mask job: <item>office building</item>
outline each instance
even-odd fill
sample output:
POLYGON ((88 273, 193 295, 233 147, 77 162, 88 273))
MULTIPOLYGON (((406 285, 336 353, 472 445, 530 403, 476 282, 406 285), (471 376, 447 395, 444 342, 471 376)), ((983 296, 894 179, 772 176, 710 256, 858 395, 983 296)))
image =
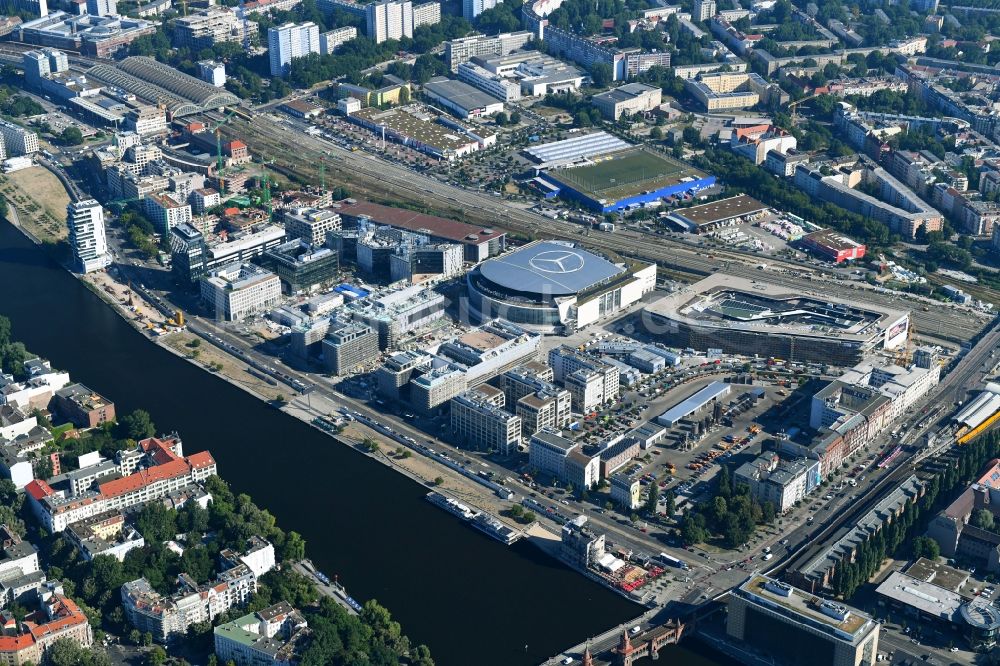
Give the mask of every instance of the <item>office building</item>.
POLYGON ((463 0, 462 5, 462 12, 465 19, 471 22, 483 12, 496 6, 498 0, 463 0))
POLYGON ((875 664, 878 651, 879 624, 866 615, 835 602, 824 599, 763 575, 755 574, 731 593, 727 619, 727 635, 786 664, 797 666, 839 666, 846 664, 870 666, 875 664))
POLYGON ((450 404, 451 430, 459 446, 473 450, 496 452, 505 456, 515 453, 520 442, 522 430, 520 417, 503 410, 503 391, 487 385, 483 385, 478 388, 452 398, 450 404))
MULTIPOLYGON (((490 77, 497 78, 519 85, 521 95, 527 97, 542 96, 547 94, 574 91, 578 90, 586 77, 585 72, 558 59, 538 51, 529 50, 503 55, 476 56, 471 60, 474 64, 484 69, 490 77)), ((475 81, 467 79, 470 84, 477 85, 475 81)))
POLYGON ((530 41, 533 35, 530 31, 520 31, 509 33, 504 33, 494 36, 485 36, 481 35, 462 38, 447 42, 445 46, 445 59, 451 71, 456 71, 459 65, 470 60, 475 57, 484 57, 508 55, 521 48, 530 41))
POLYGON ((632 83, 623 85, 592 97, 592 103, 606 119, 617 121, 624 115, 631 115, 645 113, 659 108, 662 103, 662 92, 661 88, 638 83, 632 83))
POLYGON ((292 60, 311 54, 320 52, 319 27, 311 21, 300 24, 287 23, 281 26, 268 28, 268 47, 271 76, 284 76, 288 74, 290 64, 292 60))
POLYGON ((260 263, 279 277, 286 292, 293 294, 336 279, 338 274, 339 264, 337 253, 323 246, 314 246, 301 239, 294 239, 264 251, 260 263))
POLYGON ((108 250, 105 229, 103 208, 95 199, 90 199, 71 203, 67 207, 67 223, 69 230, 68 240, 72 250, 76 267, 81 272, 86 273, 105 268, 111 263, 111 256, 108 250))
POLYGON ((617 397, 620 390, 620 372, 618 368, 565 345, 550 350, 548 360, 553 370, 555 381, 565 383, 569 391, 574 392, 569 383, 570 376, 576 391, 584 391, 574 399, 574 408, 578 408, 577 402, 583 403, 594 399, 594 396, 599 396, 601 402, 617 397))
POLYGON ((625 511, 633 511, 641 506, 641 493, 642 487, 641 480, 644 473, 640 465, 633 468, 614 473, 609 476, 611 500, 625 511))
POLYGON ((235 262, 244 262, 261 255, 267 250, 281 244, 286 236, 283 228, 272 225, 264 224, 252 227, 245 231, 229 234, 225 240, 216 236, 207 237, 189 224, 180 224, 170 230, 170 243, 172 259, 172 271, 185 284, 194 284, 210 271, 235 262))
POLYGON ((332 210, 301 207, 285 210, 283 217, 286 235, 290 238, 298 238, 317 247, 325 244, 328 231, 341 229, 341 216, 332 210))
POLYGON ((378 335, 369 325, 359 322, 332 322, 321 344, 324 363, 328 371, 335 376, 341 376, 349 373, 359 367, 374 361, 379 356, 378 335))
POLYGON ((352 26, 346 26, 325 32, 320 35, 320 53, 324 55, 329 55, 334 53, 337 48, 348 41, 355 39, 357 36, 357 28, 352 26))
POLYGON ((214 653, 220 662, 259 666, 281 666, 298 663, 311 635, 308 625, 302 614, 283 601, 269 607, 220 625, 214 629, 214 653))
POLYGON ((158 135, 167 133, 167 122, 165 109, 155 105, 144 105, 134 107, 127 112, 125 119, 125 126, 127 130, 132 131, 142 137, 158 135))
POLYGON ((39 151, 38 133, 33 132, 11 122, 4 120, 0 120, 0 135, 2 137, 5 148, 5 154, 9 157, 31 155, 39 151))
POLYGON ((239 321, 245 318, 266 312, 278 304, 281 298, 281 282, 275 274, 249 263, 234 263, 227 266, 215 269, 201 280, 201 296, 207 307, 215 318, 230 321, 239 321))
POLYGON ((351 312, 352 319, 365 322, 378 332, 380 349, 393 349, 405 335, 422 329, 444 316, 445 306, 445 299, 443 295, 422 285, 414 285, 409 287, 388 290, 365 298, 356 300, 344 307, 351 312))
POLYGON ((446 279, 461 274, 463 266, 463 247, 458 244, 418 244, 406 243, 399 245, 389 258, 390 278, 393 283, 402 280, 417 282, 434 277, 446 279))
POLYGON ((413 4, 408 0, 380 0, 366 6, 366 14, 367 36, 378 44, 388 40, 398 40, 404 37, 413 38, 413 4))
POLYGON ((66 386, 53 393, 52 409, 65 420, 71 422, 78 428, 94 428, 106 423, 111 423, 115 421, 115 409, 114 404, 84 385, 78 383, 66 386))
POLYGON ((474 62, 466 62, 458 66, 457 74, 458 79, 504 102, 514 102, 521 99, 521 86, 515 82, 490 72, 474 62))
POLYGON ((551 429, 543 429, 533 434, 529 440, 529 467, 562 480, 566 479, 567 469, 567 460, 571 452, 579 448, 579 444, 560 435, 558 431, 551 429))

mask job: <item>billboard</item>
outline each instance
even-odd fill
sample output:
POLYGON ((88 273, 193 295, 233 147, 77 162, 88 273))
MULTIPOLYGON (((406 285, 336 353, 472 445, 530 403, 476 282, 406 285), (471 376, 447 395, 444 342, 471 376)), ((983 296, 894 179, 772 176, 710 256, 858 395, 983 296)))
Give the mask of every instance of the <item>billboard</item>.
POLYGON ((909 315, 904 315, 901 319, 890 325, 886 330, 884 338, 884 348, 888 350, 894 349, 905 343, 908 330, 909 320, 909 315))

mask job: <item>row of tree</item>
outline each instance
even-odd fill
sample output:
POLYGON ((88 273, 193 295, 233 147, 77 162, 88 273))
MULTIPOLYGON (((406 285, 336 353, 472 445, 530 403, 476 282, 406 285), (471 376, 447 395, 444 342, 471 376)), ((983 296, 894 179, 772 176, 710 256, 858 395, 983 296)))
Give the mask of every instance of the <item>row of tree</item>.
MULTIPOLYGON (((979 474, 986 463, 1000 455, 1000 433, 995 432, 979 438, 960 448, 954 449, 954 455, 940 459, 933 476, 924 477, 923 494, 918 500, 907 504, 895 519, 872 536, 859 547, 853 561, 843 559, 835 570, 831 586, 838 595, 848 599, 880 569, 886 557, 894 555, 937 558, 940 554, 939 547, 931 538, 920 536, 926 529, 927 522, 958 493, 964 491, 979 474)), ((988 525, 988 520, 977 514, 973 516, 975 526, 988 525)))
POLYGON ((744 484, 734 484, 731 479, 728 467, 723 466, 720 471, 714 497, 711 501, 692 506, 683 517, 680 526, 680 537, 685 544, 704 543, 717 536, 721 538, 722 544, 727 548, 735 548, 746 542, 754 532, 758 524, 771 524, 776 516, 776 508, 770 500, 762 503, 750 495, 750 488, 744 484))

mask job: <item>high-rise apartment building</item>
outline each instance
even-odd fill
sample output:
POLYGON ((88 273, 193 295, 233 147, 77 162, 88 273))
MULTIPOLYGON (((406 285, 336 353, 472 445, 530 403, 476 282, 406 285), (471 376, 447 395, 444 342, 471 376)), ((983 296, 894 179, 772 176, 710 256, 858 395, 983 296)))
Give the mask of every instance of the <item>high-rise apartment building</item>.
POLYGON ((94 16, 118 16, 116 0, 87 0, 86 4, 87 8, 87 13, 94 16))
POLYGON ((397 40, 403 37, 413 38, 413 4, 408 0, 382 0, 371 4, 366 7, 367 36, 378 44, 393 38, 397 40))
POLYGON ((270 64, 270 71, 273 76, 285 76, 288 72, 288 68, 292 60, 305 56, 311 53, 320 53, 319 27, 314 22, 306 22, 301 24, 288 23, 281 26, 269 28, 268 33, 268 44, 270 64))
POLYGON ((0 120, 0 130, 6 150, 7 156, 15 156, 30 155, 39 151, 39 143, 37 134, 18 125, 4 120, 0 120))
POLYGON ((698 21, 707 21, 715 15, 717 11, 716 0, 693 0, 692 19, 698 21))
POLYGON ((496 6, 498 0, 463 0, 462 6, 463 10, 463 17, 470 21, 477 17, 485 11, 496 6))
POLYGON ((103 208, 96 200, 91 199, 70 203, 67 207, 67 222, 69 229, 69 240, 78 270, 85 273, 101 269, 109 265, 111 258, 108 252, 105 230, 103 208))

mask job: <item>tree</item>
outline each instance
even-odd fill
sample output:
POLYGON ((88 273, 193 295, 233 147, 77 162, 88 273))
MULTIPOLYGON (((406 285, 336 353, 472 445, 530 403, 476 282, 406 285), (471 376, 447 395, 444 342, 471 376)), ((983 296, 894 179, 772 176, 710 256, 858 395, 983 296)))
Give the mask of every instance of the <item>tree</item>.
POLYGON ((647 514, 652 515, 656 513, 659 496, 659 487, 657 478, 654 476, 648 487, 648 492, 644 508, 647 514))
POLYGON ((519 124, 521 121, 521 113, 515 111, 510 114, 509 118, 510 124, 515 125, 519 124))
POLYGON ((672 516, 676 510, 676 497, 674 491, 669 491, 664 494, 665 514, 668 516, 672 516))
POLYGON ((940 555, 940 548, 936 541, 929 537, 921 536, 913 540, 913 550, 915 558, 919 558, 924 557, 935 561, 940 555))
POLYGON ((663 132, 661 128, 655 125, 650 132, 650 138, 654 140, 663 140, 663 132))
POLYGON ((121 430, 125 436, 136 441, 155 436, 156 432, 155 426, 151 419, 150 414, 146 411, 138 408, 122 418, 120 424, 121 430))
POLYGON ((295 531, 291 531, 286 534, 285 540, 281 550, 281 559, 285 560, 296 561, 302 560, 305 556, 305 541, 301 535, 295 531))
POLYGON ((414 666, 435 666, 429 649, 426 645, 421 644, 411 651, 410 656, 410 663, 414 666))
POLYGON ((434 479, 434 485, 439 486, 443 485, 444 481, 445 480, 441 477, 439 476, 434 479))
POLYGON ((83 143, 83 135, 80 129, 76 126, 70 125, 63 130, 60 136, 61 140, 67 145, 78 145, 83 143))
POLYGON ((159 666, 165 663, 167 659, 167 652, 160 646, 154 646, 147 655, 145 662, 151 666, 159 666))
POLYGON ((594 86, 599 88, 603 88, 608 86, 612 83, 614 74, 610 65, 603 62, 595 62, 590 69, 591 78, 594 86))
POLYGON ((993 514, 988 509, 980 509, 973 512, 970 522, 973 526, 984 530, 993 531, 995 526, 995 522, 993 514))

